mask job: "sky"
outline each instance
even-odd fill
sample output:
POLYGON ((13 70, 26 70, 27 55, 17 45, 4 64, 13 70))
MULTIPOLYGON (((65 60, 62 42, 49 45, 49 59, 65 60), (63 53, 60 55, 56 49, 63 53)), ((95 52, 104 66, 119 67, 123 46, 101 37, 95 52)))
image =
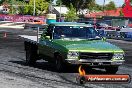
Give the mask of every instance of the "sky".
MULTIPOLYGON (((109 3, 109 1, 114 1, 117 7, 122 6, 125 0, 105 0, 105 4, 109 3)), ((103 5, 104 0, 96 0, 96 3, 102 5, 103 5)), ((55 2, 56 0, 53 1, 55 2)))

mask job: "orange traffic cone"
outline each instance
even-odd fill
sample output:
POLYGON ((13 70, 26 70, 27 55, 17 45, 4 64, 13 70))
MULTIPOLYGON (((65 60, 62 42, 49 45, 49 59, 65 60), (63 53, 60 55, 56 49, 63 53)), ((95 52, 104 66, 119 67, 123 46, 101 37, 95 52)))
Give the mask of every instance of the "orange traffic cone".
POLYGON ((7 37, 7 33, 5 32, 3 37, 6 38, 7 37))

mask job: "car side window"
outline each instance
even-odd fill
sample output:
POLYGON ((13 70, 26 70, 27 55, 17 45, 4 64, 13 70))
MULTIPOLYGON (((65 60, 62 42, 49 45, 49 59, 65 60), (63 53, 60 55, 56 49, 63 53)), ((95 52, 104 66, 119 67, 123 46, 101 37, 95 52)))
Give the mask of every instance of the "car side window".
POLYGON ((47 36, 51 37, 49 38, 52 39, 52 34, 54 26, 52 25, 50 25, 46 28, 45 29, 42 34, 41 37, 42 40, 47 38, 45 37, 47 36))
POLYGON ((46 36, 50 36, 50 39, 52 39, 52 35, 54 26, 53 25, 49 25, 47 29, 46 36))

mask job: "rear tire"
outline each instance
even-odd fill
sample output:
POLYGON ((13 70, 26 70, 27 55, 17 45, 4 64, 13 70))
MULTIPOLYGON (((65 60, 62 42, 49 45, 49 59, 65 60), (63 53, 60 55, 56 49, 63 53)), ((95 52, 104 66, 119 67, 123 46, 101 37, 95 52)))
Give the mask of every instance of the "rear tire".
POLYGON ((106 73, 111 74, 116 74, 116 73, 118 70, 118 66, 113 66, 115 67, 110 66, 112 67, 107 67, 105 68, 106 72, 106 73))
POLYGON ((56 69, 58 72, 62 72, 64 69, 64 62, 62 60, 61 56, 57 55, 56 57, 55 55, 55 65, 56 69))
POLYGON ((26 50, 26 63, 29 65, 34 65, 36 62, 35 57, 32 52, 28 50, 27 52, 26 50))
POLYGON ((32 45, 28 46, 28 49, 26 49, 26 64, 30 65, 34 65, 36 63, 37 59, 37 50, 33 50, 31 46, 32 45))

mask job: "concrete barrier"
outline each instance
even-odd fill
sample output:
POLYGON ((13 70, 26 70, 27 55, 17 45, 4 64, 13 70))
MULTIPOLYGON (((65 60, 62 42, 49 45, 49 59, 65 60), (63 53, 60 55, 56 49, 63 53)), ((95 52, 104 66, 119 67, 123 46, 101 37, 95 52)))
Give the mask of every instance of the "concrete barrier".
POLYGON ((23 22, 18 22, 6 21, 0 21, 0 28, 7 28, 20 29, 24 29, 24 27, 25 23, 23 22))

